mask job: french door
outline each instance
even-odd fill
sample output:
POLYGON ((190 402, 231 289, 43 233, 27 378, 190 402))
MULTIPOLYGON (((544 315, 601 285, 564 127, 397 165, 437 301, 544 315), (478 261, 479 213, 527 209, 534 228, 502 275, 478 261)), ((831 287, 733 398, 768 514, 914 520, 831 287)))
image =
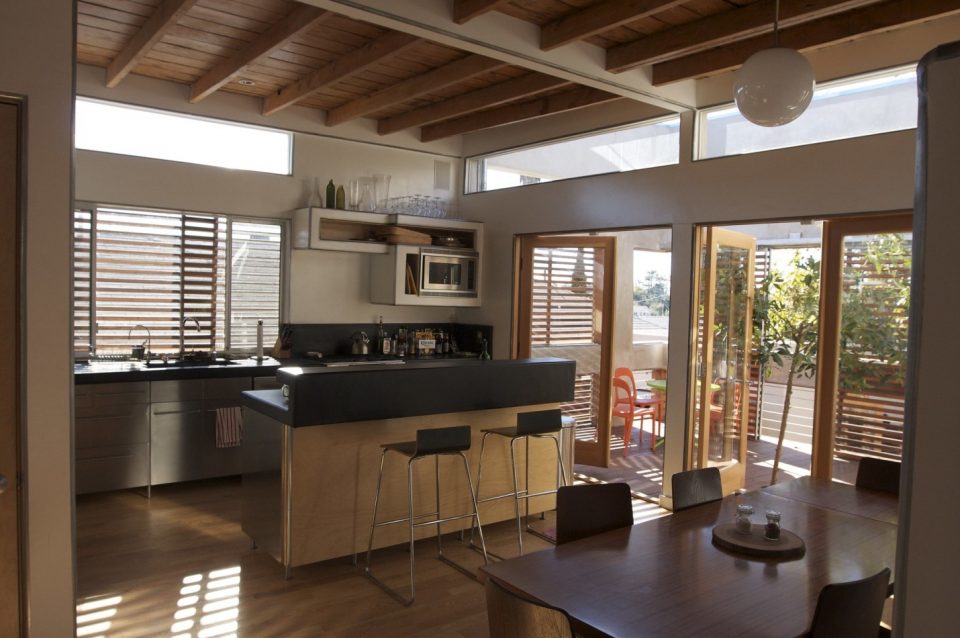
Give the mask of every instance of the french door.
POLYGON ((702 227, 698 230, 697 247, 698 262, 694 274, 694 289, 697 294, 697 320, 694 326, 688 414, 691 419, 688 435, 686 468, 719 467, 725 494, 744 487, 747 456, 748 411, 756 241, 752 236, 714 227, 702 227))
POLYGON ((823 232, 818 369, 816 388, 812 475, 821 478, 836 478, 850 482, 854 481, 858 458, 865 456, 899 460, 901 455, 904 424, 904 378, 912 248, 912 213, 895 214, 824 221, 823 232))
POLYGON ((573 360, 577 362, 575 399, 561 406, 564 414, 576 419, 575 463, 606 467, 609 463, 611 392, 611 336, 613 332, 613 298, 615 287, 616 237, 582 236, 525 236, 518 240, 517 282, 514 308, 517 329, 513 352, 514 357, 556 356, 573 360))

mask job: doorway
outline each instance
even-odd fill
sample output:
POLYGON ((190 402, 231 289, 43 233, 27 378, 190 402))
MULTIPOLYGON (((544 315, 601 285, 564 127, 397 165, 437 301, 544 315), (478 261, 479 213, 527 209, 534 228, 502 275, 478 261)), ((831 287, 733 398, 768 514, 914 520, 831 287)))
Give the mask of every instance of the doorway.
POLYGON ((719 466, 726 490, 752 489, 806 475, 854 482, 860 457, 869 456, 899 460, 903 433, 903 373, 905 364, 911 252, 909 212, 834 219, 697 228, 698 258, 694 275, 695 298, 689 373, 687 467, 719 466))
POLYGON ((635 496, 656 502, 662 490, 666 411, 663 393, 650 387, 666 377, 672 231, 666 228, 646 228, 559 235, 520 236, 517 240, 514 348, 512 356, 558 356, 577 362, 575 399, 563 406, 564 413, 576 419, 575 471, 581 480, 628 482, 635 496), (634 398, 614 395, 613 377, 624 377, 634 398), (625 406, 636 408, 625 412, 625 406))

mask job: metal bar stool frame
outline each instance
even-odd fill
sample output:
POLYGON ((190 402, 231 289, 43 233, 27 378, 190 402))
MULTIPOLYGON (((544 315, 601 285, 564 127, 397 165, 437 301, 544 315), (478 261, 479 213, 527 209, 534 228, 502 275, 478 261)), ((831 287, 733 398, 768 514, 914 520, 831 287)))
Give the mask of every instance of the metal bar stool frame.
MULTIPOLYGON (((513 491, 498 495, 477 499, 478 504, 510 497, 514 498, 519 555, 523 556, 523 541, 522 537, 524 526, 527 532, 551 542, 556 541, 533 528, 529 524, 529 499, 534 497, 555 494, 561 485, 567 485, 566 471, 563 465, 560 440, 563 424, 561 409, 517 413, 517 426, 511 427, 485 429, 481 431, 481 447, 478 465, 478 476, 475 492, 479 496, 484 454, 487 437, 493 435, 505 437, 510 440, 510 445, 513 491), (552 439, 555 445, 557 456, 557 488, 532 493, 529 492, 529 438, 552 439), (516 444, 522 438, 525 443, 525 479, 524 488, 520 489, 518 480, 516 444), (521 523, 520 502, 522 498, 524 505, 523 523, 521 523)), ((471 530, 470 546, 478 549, 474 544, 471 530)))
POLYGON ((403 605, 408 606, 414 602, 416 594, 415 585, 415 528, 435 524, 439 560, 476 580, 477 576, 468 569, 447 557, 443 552, 441 528, 441 523, 468 518, 474 519, 474 524, 478 531, 485 565, 489 563, 478 513, 477 501, 467 459, 464 453, 470 446, 471 426, 456 426, 452 427, 418 430, 416 441, 381 445, 382 451, 364 574, 388 594, 403 605), (410 596, 406 597, 373 575, 371 569, 371 558, 376 528, 406 522, 409 527, 409 562, 410 596), (386 455, 390 450, 408 457, 407 468, 408 516, 388 521, 376 521, 381 493, 384 462, 386 455), (462 460, 474 512, 440 518, 440 487, 439 456, 459 456, 462 460), (415 462, 431 456, 435 458, 435 479, 436 511, 414 515, 414 493, 413 470, 415 462), (417 522, 415 521, 432 516, 432 520, 417 522))

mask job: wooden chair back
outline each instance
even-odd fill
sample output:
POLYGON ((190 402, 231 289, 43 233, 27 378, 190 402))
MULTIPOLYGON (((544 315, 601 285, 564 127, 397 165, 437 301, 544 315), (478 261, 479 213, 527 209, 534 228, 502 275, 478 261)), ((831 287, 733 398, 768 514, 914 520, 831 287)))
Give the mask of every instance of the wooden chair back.
POLYGON ((512 593, 495 582, 492 578, 488 578, 485 585, 489 634, 491 638, 573 638, 574 634, 570 620, 566 613, 561 610, 546 606, 526 599, 512 593))
POLYGON ((560 487, 557 494, 556 505, 557 544, 561 544, 619 528, 633 525, 633 506, 629 485, 625 483, 610 483, 606 484, 586 484, 560 487))
POLYGON ((841 636, 845 638, 876 638, 880 631, 880 625, 884 602, 886 598, 890 572, 889 568, 885 568, 878 573, 862 580, 828 585, 821 590, 810 629, 807 635, 810 638, 832 638, 841 636))
POLYGON ((900 475, 901 463, 894 461, 867 457, 863 457, 859 462, 855 485, 859 487, 876 490, 892 494, 899 495, 900 475))
POLYGON ((709 467, 676 473, 672 476, 673 508, 675 512, 698 505, 723 499, 722 484, 719 469, 715 467, 709 467))

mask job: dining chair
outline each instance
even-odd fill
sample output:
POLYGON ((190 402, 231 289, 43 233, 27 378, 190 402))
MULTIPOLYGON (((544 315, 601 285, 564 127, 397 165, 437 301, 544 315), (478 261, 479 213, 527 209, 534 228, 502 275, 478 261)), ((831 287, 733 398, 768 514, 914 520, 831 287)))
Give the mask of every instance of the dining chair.
POLYGON ((627 455, 631 442, 634 417, 640 417, 640 430, 638 442, 638 449, 642 444, 644 419, 649 417, 651 421, 651 431, 652 443, 656 443, 654 431, 656 424, 657 409, 655 405, 643 407, 637 405, 637 394, 633 373, 627 368, 621 367, 614 370, 613 385, 613 406, 611 416, 620 417, 624 420, 624 431, 623 435, 624 445, 623 454, 627 455))
POLYGON ((673 511, 678 511, 702 504, 723 499, 722 483, 719 469, 715 467, 710 467, 674 473, 671 480, 672 485, 673 511))
POLYGON ((806 635, 809 638, 832 638, 841 636, 845 638, 876 638, 880 633, 880 623, 890 575, 890 569, 884 568, 875 575, 856 581, 826 585, 820 592, 810 629, 806 635))
POLYGON ((575 634, 569 617, 563 610, 544 605, 524 598, 509 591, 489 577, 485 584, 485 591, 490 638, 573 638, 575 634))
POLYGON ((634 525, 631 490, 627 483, 614 483, 584 484, 559 487, 556 499, 556 541, 558 545, 615 529, 634 525))
POLYGON ((862 457, 859 463, 855 484, 857 487, 881 491, 899 496, 900 472, 901 465, 899 462, 869 457, 862 457))

